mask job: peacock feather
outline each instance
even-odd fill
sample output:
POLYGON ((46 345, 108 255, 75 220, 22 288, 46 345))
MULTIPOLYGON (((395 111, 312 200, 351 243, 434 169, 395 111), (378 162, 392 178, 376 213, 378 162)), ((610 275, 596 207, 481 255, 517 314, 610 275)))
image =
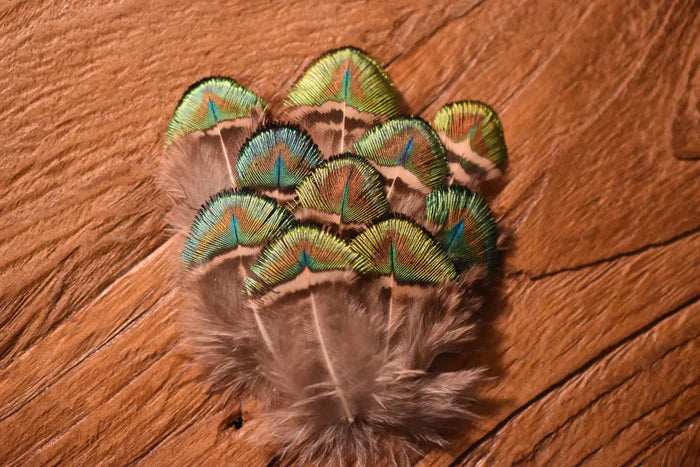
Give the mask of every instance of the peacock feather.
POLYGON ((494 269, 497 257, 497 231, 495 219, 485 199, 477 193, 473 193, 465 188, 452 186, 447 190, 433 192, 427 196, 426 203, 427 221, 438 229, 440 242, 452 261, 462 269, 477 265, 486 266, 491 273, 494 269))
POLYGON ((436 284, 444 280, 453 279, 457 276, 454 265, 446 253, 430 235, 410 220, 399 218, 393 218, 378 223, 357 235, 350 243, 350 249, 358 255, 359 260, 355 267, 364 274, 373 274, 387 276, 393 276, 398 283, 413 284, 436 284))
POLYGON ((423 193, 444 187, 447 179, 448 171, 445 149, 438 136, 430 125, 422 119, 415 117, 400 117, 388 121, 375 127, 368 132, 354 145, 356 153, 373 163, 387 180, 401 179, 408 186, 423 193))
POLYGON ((367 225, 390 213, 380 175, 370 164, 356 156, 347 154, 332 158, 318 168, 297 187, 298 205, 294 214, 303 220, 312 220, 329 223, 339 226, 346 225, 367 225))
POLYGON ((397 92, 382 67, 373 59, 359 49, 346 47, 328 52, 318 59, 313 64, 293 86, 285 102, 288 109, 290 119, 300 122, 312 135, 324 154, 328 157, 351 150, 354 142, 372 126, 378 122, 399 114, 399 100, 397 92))
POLYGON ((255 94, 242 86, 232 79, 224 77, 213 77, 204 79, 193 85, 185 93, 175 111, 168 126, 165 139, 167 146, 179 136, 196 131, 204 131, 243 118, 260 118, 267 107, 266 103, 255 94))
POLYGON ((461 426, 471 415, 480 368, 442 369, 440 362, 472 340, 473 317, 482 302, 480 292, 493 276, 497 262, 497 224, 485 198, 469 189, 505 170, 507 154, 500 120, 490 107, 471 100, 443 106, 430 124, 419 117, 404 115, 399 95, 381 65, 360 49, 345 47, 328 52, 316 60, 293 85, 284 102, 283 114, 291 123, 262 124, 268 115, 265 101, 230 78, 207 78, 189 88, 177 107, 166 132, 161 184, 171 198, 170 225, 185 242, 181 256, 187 281, 183 287, 189 310, 186 330, 214 388, 232 405, 241 397, 254 397, 263 404, 268 422, 259 428, 266 439, 302 464, 412 464, 415 453, 426 445, 444 445, 452 427, 461 426), (484 278, 477 272, 483 268, 492 273, 484 278))
MULTIPOLYGON (((344 271, 351 268, 355 261, 355 254, 342 239, 315 226, 301 225, 288 231, 262 251, 252 269, 258 280, 251 290, 254 294, 259 295, 282 284, 290 282, 305 270, 314 273, 319 273, 333 271, 344 271)), ((315 277, 314 282, 321 279, 315 277)))
POLYGON ((205 262, 218 254, 239 248, 260 247, 292 225, 294 221, 290 213, 272 200, 253 193, 225 190, 214 195, 208 203, 203 206, 194 220, 182 253, 182 260, 188 267, 198 263, 205 262))
POLYGON ((495 111, 487 105, 477 101, 462 101, 446 105, 439 110, 433 121, 433 125, 448 149, 451 156, 451 165, 456 181, 468 184, 475 176, 488 179, 500 176, 507 163, 507 149, 505 144, 501 122, 495 111))
POLYGON ((306 132, 293 125, 286 124, 271 126, 260 131, 247 141, 242 148, 236 164, 236 170, 240 187, 257 189, 267 193, 275 193, 293 191, 322 161, 322 157, 317 147, 306 132))

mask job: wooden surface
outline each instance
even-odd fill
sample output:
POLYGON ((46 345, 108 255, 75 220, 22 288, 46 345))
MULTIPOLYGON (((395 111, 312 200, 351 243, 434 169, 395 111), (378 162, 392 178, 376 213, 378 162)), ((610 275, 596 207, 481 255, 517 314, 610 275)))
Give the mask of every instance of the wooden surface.
POLYGON ((482 338, 474 360, 489 365, 493 380, 483 389, 479 420, 446 451, 428 452, 420 465, 587 464, 697 465, 700 454, 700 212, 699 9, 696 1, 582 0, 564 4, 554 0, 461 2, 437 0, 434 4, 342 1, 303 6, 302 1, 199 4, 153 1, 45 2, 10 0, 0 5, 0 141, 0 325, 0 463, 14 465, 65 464, 226 465, 265 466, 274 459, 275 450, 261 448, 245 406, 240 430, 235 408, 216 410, 216 400, 198 380, 187 349, 178 344, 178 295, 170 286, 177 272, 163 219, 165 201, 152 182, 168 120, 182 92, 195 80, 213 74, 230 75, 268 100, 278 99, 314 57, 329 48, 349 44, 364 48, 383 63, 413 112, 429 118, 446 102, 472 97, 492 104, 502 117, 511 158, 506 180, 493 208, 512 232, 514 245, 507 257, 501 297, 480 317, 482 338))

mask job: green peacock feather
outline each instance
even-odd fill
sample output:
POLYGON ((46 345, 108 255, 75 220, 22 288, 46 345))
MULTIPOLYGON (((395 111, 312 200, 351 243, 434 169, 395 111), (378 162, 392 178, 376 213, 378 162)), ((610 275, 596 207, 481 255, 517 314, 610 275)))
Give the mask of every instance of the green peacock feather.
POLYGON ((382 181, 378 172, 362 158, 349 154, 330 159, 320 166, 306 179, 297 187, 298 206, 338 216, 341 223, 368 224, 390 213, 386 199, 382 181))
POLYGON ((457 274, 453 263, 439 244, 426 232, 410 220, 401 218, 393 218, 378 223, 359 234, 350 242, 350 248, 359 258, 355 265, 356 270, 364 274, 369 274, 394 277, 397 283, 410 284, 436 284, 446 279, 454 279, 457 274))
MULTIPOLYGON (((439 110, 433 121, 433 127, 450 142, 456 145, 467 144, 471 150, 480 157, 486 159, 503 171, 507 164, 507 150, 499 117, 493 109, 486 104, 476 101, 462 101, 446 105, 439 110)), ((463 168, 468 169, 475 163, 463 157, 460 162, 463 168)), ((461 151, 455 151, 459 156, 461 151)))
POLYGON ((294 85, 285 102, 286 106, 319 106, 329 101, 340 102, 359 111, 389 117, 397 115, 399 110, 399 100, 397 92, 382 68, 376 61, 362 51, 352 47, 346 47, 327 52, 317 60, 294 85))
POLYGON ((452 260, 462 269, 475 265, 485 265, 489 271, 493 271, 497 260, 497 232, 496 223, 492 212, 486 200, 477 193, 472 193, 464 187, 451 187, 447 190, 434 192, 426 197, 427 221, 439 228, 439 238, 443 247, 452 260))
POLYGON ((258 280, 248 282, 250 292, 255 295, 261 295, 279 285, 292 280, 306 269, 315 273, 350 269, 356 261, 356 256, 342 239, 315 226, 307 225, 300 225, 289 230, 263 250, 259 255, 257 261, 251 268, 258 280))
POLYGON ((202 80, 194 84, 185 92, 172 117, 167 130, 165 140, 166 146, 173 142, 177 137, 193 131, 206 130, 215 126, 219 123, 245 117, 251 117, 256 110, 262 114, 266 108, 266 103, 255 94, 242 86, 232 79, 225 77, 210 77, 202 80))
POLYGON ((426 193, 445 186, 447 175, 449 171, 446 158, 446 151, 439 137, 428 123, 418 117, 402 117, 389 120, 383 124, 375 127, 366 133, 354 146, 356 153, 370 160, 388 178, 400 177, 410 186, 416 187, 416 182, 424 187, 426 193), (392 168, 399 168, 404 170, 397 172, 392 168))
POLYGON ((272 200, 253 193, 225 190, 213 196, 200 210, 192 225, 181 256, 183 261, 187 267, 203 262, 216 255, 240 247, 261 246, 294 224, 293 216, 285 209, 279 206, 272 200))
POLYGON ((270 190, 280 190, 293 189, 317 167, 322 161, 322 157, 317 147, 307 133, 294 125, 273 125, 260 131, 245 143, 240 153, 236 166, 240 186, 270 190))

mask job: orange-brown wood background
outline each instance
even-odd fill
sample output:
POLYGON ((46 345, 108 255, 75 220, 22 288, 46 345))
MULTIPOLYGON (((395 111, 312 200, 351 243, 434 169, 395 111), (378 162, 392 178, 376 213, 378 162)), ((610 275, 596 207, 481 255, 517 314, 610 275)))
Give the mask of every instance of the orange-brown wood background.
POLYGON ((0 5, 0 385, 0 463, 14 465, 66 464, 225 465, 264 466, 274 460, 275 450, 257 447, 245 410, 240 430, 229 423, 232 410, 216 410, 216 399, 199 380, 187 349, 179 344, 178 295, 170 285, 177 273, 163 220, 165 201, 153 182, 166 125, 182 92, 193 82, 207 75, 230 75, 266 99, 278 99, 315 56, 330 48, 349 44, 364 48, 384 65, 413 112, 430 119, 442 104, 469 97, 490 103, 502 117, 511 158, 506 181, 492 207, 514 234, 513 248, 506 257, 502 299, 480 317, 482 333, 477 357, 490 365, 493 379, 483 388, 479 419, 448 449, 428 452, 420 465, 587 464, 697 465, 700 448, 700 217, 699 4, 692 0, 501 1, 369 2, 282 2, 58 1, 7 0, 0 5))

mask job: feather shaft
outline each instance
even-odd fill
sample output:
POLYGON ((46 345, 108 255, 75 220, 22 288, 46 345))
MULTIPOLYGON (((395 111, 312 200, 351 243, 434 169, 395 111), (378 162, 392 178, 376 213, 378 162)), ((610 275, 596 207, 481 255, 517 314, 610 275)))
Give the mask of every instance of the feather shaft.
POLYGON ((225 160, 226 165, 232 185, 235 189, 236 184, 229 158, 228 152, 225 145, 221 131, 221 127, 218 118, 216 120, 216 126, 220 144, 222 149, 222 153, 225 160))
POLYGON ((266 346, 275 359, 278 357, 274 349, 271 338, 264 325, 256 306, 252 305, 253 312, 256 324, 266 345, 266 346))
POLYGON ((341 129, 340 150, 336 153, 341 154, 345 152, 345 141, 344 143, 345 138, 347 105, 347 97, 343 100, 342 109, 342 118, 341 129))
POLYGON ((311 272, 307 267, 303 273, 306 276, 315 330, 327 370, 336 389, 335 393, 339 398, 347 419, 349 423, 353 423, 354 418, 346 397, 339 383, 338 377, 328 351, 323 334, 319 315, 314 295, 311 286, 310 276, 311 272))
POLYGON ((389 300, 387 317, 386 334, 385 352, 388 357, 390 349, 390 344, 392 335, 391 330, 393 317, 394 299, 394 290, 396 285, 396 281, 393 272, 390 277, 389 300))
MULTIPOLYGON (((251 300, 250 305, 252 309, 255 321, 259 331, 269 351, 276 360, 278 357, 273 346, 271 337, 266 328, 259 313, 258 308, 251 300)), ((248 275, 243 262, 243 257, 239 255, 239 270, 247 293, 250 294, 248 283, 248 275)))
POLYGON ((346 127, 347 105, 348 98, 350 97, 350 81, 351 79, 350 66, 349 63, 346 69, 343 80, 343 87, 342 94, 343 92, 342 110, 342 121, 340 127, 341 134, 340 141, 340 147, 336 154, 341 154, 345 152, 345 141, 346 127))
POLYGON ((387 198, 387 202, 389 202, 395 186, 397 178, 394 178, 387 193, 386 200, 387 198))

